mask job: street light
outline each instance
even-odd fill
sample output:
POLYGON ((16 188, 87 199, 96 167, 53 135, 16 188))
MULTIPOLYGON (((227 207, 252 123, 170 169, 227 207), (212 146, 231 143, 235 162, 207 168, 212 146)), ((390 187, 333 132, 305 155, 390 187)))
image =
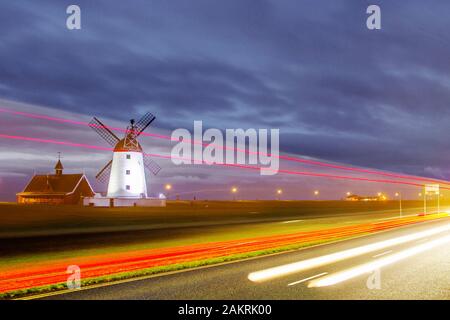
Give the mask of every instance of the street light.
POLYGON ((387 199, 386 195, 381 192, 379 192, 377 193, 378 199, 379 200, 383 201, 387 200, 387 199))
POLYGON ((316 190, 314 191, 314 195, 318 197, 319 196, 319 192, 320 191, 316 190))
POLYGON ((236 198, 235 194, 236 194, 238 190, 236 187, 232 187, 231 190, 232 195, 233 193, 233 199, 235 202, 236 198))
POLYGON ((172 185, 171 184, 167 184, 165 185, 165 189, 167 192, 167 198, 169 198, 169 194, 171 189, 172 189, 172 185))
POLYGON ((399 197, 399 203, 400 217, 402 217, 402 198, 401 193, 397 192, 395 193, 395 197, 399 197))
POLYGON ((282 189, 278 189, 276 192, 278 196, 278 200, 282 199, 281 198, 281 194, 283 193, 282 189))

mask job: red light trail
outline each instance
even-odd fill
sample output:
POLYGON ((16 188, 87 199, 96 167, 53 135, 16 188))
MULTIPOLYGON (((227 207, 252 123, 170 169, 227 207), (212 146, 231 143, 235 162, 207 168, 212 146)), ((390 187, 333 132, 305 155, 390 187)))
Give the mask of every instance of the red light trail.
MULTIPOLYGON (((439 180, 420 177, 384 172, 374 170, 352 167, 328 163, 315 160, 311 160, 288 156, 281 155, 277 157, 283 160, 325 167, 342 170, 378 175, 400 179, 420 181, 431 183, 450 184, 450 181, 439 180)), ((30 113, 1 108, 0 107, 0 112, 16 115, 37 119, 45 120, 63 123, 67 123, 79 125, 89 126, 89 123, 85 122, 67 119, 52 117, 44 115, 30 113)), ((269 154, 258 152, 252 152, 246 149, 234 148, 223 146, 222 148, 226 150, 231 150, 244 153, 268 156, 272 156, 269 154)), ((180 141, 169 136, 147 133, 142 132, 142 135, 154 138, 175 141, 180 141)), ((210 144, 199 141, 191 140, 187 139, 186 141, 195 144, 199 144, 206 146, 210 144)), ((126 130, 121 128, 111 127, 106 127, 112 131, 126 132, 126 130)))
MULTIPOLYGON (((236 164, 218 163, 211 164, 212 165, 245 169, 252 170, 273 170, 285 174, 307 176, 327 178, 348 180, 370 182, 393 184, 399 184, 418 187, 423 187, 422 184, 404 181, 396 180, 373 179, 369 178, 346 176, 303 171, 283 170, 282 169, 278 170, 257 166, 236 164)), ((0 138, 35 142, 42 143, 61 145, 106 151, 113 151, 113 148, 71 142, 48 139, 44 139, 31 137, 0 134, 0 138)), ((172 155, 152 154, 144 154, 151 157, 156 157, 166 159, 173 159, 172 155)), ((179 157, 177 157, 178 160, 186 160, 190 161, 190 159, 179 157)), ((450 188, 442 187, 440 188, 450 190, 450 188)), ((207 164, 203 160, 200 164, 207 164)))
POLYGON ((35 138, 31 137, 19 136, 0 134, 0 138, 10 139, 15 140, 29 141, 43 143, 62 145, 92 149, 111 151, 113 151, 113 148, 97 146, 89 145, 85 144, 68 142, 64 141, 60 141, 51 139, 47 139, 35 138))

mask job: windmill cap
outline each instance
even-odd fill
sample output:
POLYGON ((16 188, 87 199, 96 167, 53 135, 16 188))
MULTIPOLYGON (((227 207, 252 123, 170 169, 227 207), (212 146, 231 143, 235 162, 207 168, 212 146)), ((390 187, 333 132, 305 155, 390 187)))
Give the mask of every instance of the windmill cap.
POLYGON ((121 139, 116 145, 114 149, 114 152, 143 152, 143 150, 140 144, 137 141, 137 146, 133 146, 129 145, 130 146, 125 146, 125 139, 121 139))

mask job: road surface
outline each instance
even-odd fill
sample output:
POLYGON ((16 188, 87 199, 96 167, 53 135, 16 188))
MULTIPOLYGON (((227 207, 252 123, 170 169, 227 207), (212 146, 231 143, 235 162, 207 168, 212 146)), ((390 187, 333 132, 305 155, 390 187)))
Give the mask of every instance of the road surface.
POLYGON ((450 218, 445 218, 438 221, 427 222, 354 239, 248 260, 132 281, 76 291, 45 297, 43 299, 450 299, 450 228, 442 229, 450 226, 450 218), (406 236, 412 239, 383 246, 376 250, 363 250, 363 253, 352 257, 318 266, 259 282, 249 281, 249 274, 292 263, 333 254, 339 254, 346 250, 363 246, 378 244, 382 241, 398 241, 406 236), (321 287, 308 287, 324 277, 334 276, 339 273, 372 262, 395 260, 373 272, 365 273, 337 284, 321 287), (426 237, 423 232, 431 232, 426 237))

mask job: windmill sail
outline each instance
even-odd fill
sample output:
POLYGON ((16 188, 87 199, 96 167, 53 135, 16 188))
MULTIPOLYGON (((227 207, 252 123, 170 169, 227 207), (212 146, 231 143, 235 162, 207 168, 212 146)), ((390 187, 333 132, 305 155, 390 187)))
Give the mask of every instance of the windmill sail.
POLYGON ((157 175, 161 169, 161 167, 147 155, 144 155, 144 165, 153 175, 157 175))
POLYGON ((95 117, 90 121, 89 126, 103 138, 106 142, 112 146, 114 146, 121 140, 109 129, 99 120, 95 117))
POLYGON ((112 162, 112 160, 110 160, 105 166, 102 170, 101 169, 97 175, 96 174, 96 179, 103 183, 105 183, 109 178, 111 170, 112 162))
POLYGON ((136 122, 135 127, 136 132, 136 136, 138 136, 153 122, 156 118, 152 113, 148 112, 143 116, 142 116, 140 120, 136 122))

